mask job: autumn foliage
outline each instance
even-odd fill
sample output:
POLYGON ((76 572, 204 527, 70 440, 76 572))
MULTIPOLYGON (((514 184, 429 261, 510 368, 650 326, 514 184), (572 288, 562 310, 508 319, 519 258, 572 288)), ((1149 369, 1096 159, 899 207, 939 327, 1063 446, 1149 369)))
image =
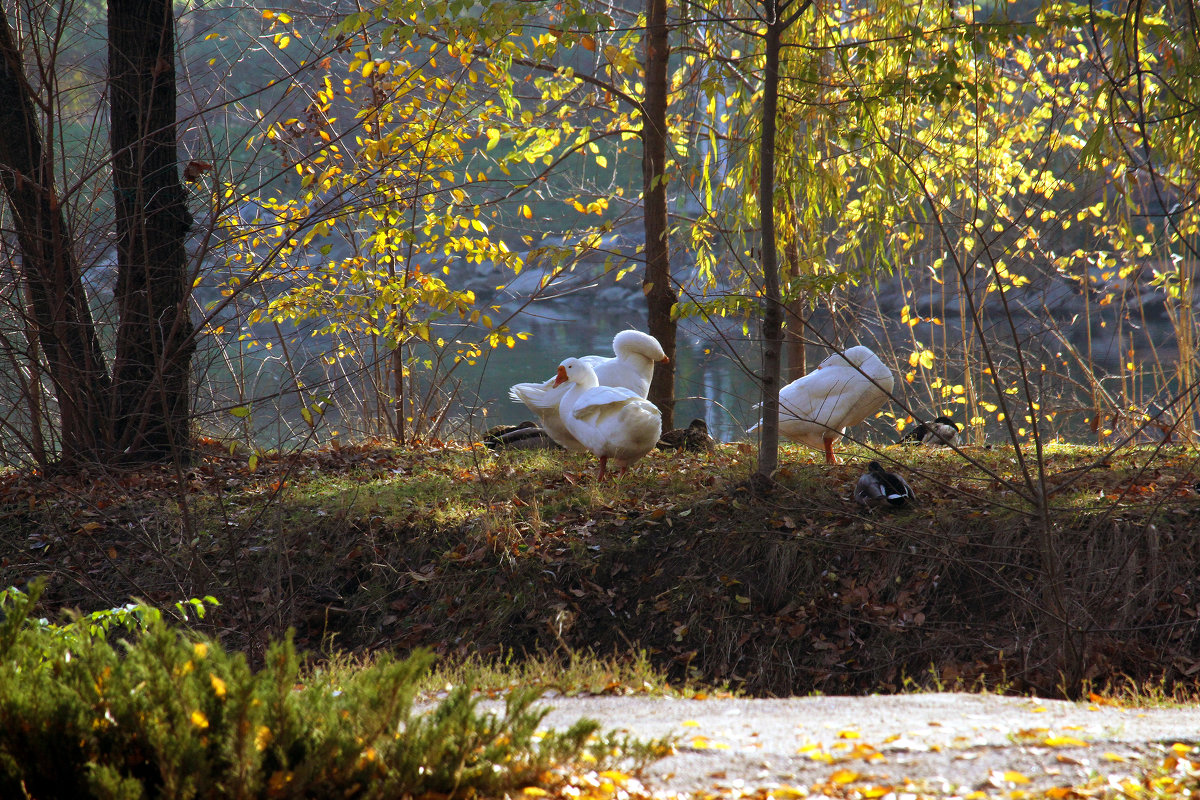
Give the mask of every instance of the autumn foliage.
POLYGON ((387 798, 459 791, 492 793, 541 781, 549 769, 582 756, 598 724, 583 720, 562 733, 536 731, 547 710, 530 708, 538 691, 514 691, 500 713, 483 712, 467 687, 459 687, 428 712, 415 707, 417 681, 432 659, 426 652, 403 660, 384 659, 336 684, 302 673, 297 655, 289 640, 272 645, 257 672, 250 669, 243 655, 226 652, 218 643, 174 631, 153 608, 135 605, 60 626, 28 619, 31 597, 6 591, 0 606, 6 616, 0 630, 0 794, 6 797, 71 798, 205 798, 332 797, 387 798))

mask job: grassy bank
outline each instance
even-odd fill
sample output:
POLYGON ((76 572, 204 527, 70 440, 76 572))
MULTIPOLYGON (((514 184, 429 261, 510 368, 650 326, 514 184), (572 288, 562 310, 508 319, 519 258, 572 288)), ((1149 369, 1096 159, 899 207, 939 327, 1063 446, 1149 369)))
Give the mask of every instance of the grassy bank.
POLYGON ((1199 671, 1200 559, 1197 452, 1187 449, 1127 449, 1106 458, 1094 448, 1060 446, 1045 451, 1048 509, 1044 517, 1029 503, 1011 450, 969 447, 964 453, 893 447, 881 453, 906 473, 920 497, 914 508, 870 514, 848 498, 870 452, 849 448, 843 465, 816 464, 808 450, 786 450, 774 490, 754 495, 744 485, 755 455, 747 445, 723 445, 712 455, 653 454, 623 478, 597 485, 589 459, 560 453, 493 453, 476 446, 344 448, 249 464, 215 449, 194 467, 52 479, 8 474, 0 485, 0 543, 6 584, 49 575, 42 613, 120 605, 133 596, 163 607, 185 597, 215 596, 223 603, 200 624, 227 645, 260 660, 268 642, 292 628, 298 646, 309 653, 432 650, 461 657, 569 659, 571 653, 592 652, 626 665, 637 655, 674 681, 698 680, 756 694, 891 691, 914 685, 971 685, 1054 694, 1069 674, 1097 686, 1129 681, 1190 689, 1199 671))

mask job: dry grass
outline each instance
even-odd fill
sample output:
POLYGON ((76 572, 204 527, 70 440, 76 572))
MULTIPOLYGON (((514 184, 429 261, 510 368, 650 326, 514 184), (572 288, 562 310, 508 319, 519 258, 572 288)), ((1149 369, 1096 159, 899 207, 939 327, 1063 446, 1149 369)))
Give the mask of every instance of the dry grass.
POLYGON ((621 479, 596 484, 590 459, 559 453, 491 453, 476 447, 342 449, 260 464, 256 472, 213 456, 184 476, 153 470, 49 484, 17 475, 0 485, 0 538, 10 581, 50 573, 47 607, 110 607, 135 596, 163 605, 184 597, 214 594, 224 605, 204 623, 231 645, 256 654, 270 638, 293 628, 298 644, 318 654, 427 646, 472 663, 474 670, 532 656, 527 677, 565 669, 588 652, 630 666, 627 674, 592 665, 562 686, 653 683, 635 654, 677 683, 690 678, 759 694, 901 690, 911 685, 987 686, 1054 694, 1067 669, 1062 633, 1078 638, 1080 675, 1094 687, 1128 681, 1169 693, 1193 684, 1200 593, 1195 451, 1130 449, 1108 457, 1092 448, 1048 448, 1050 538, 1026 497, 1012 452, 970 447, 961 454, 923 449, 846 447, 844 465, 825 466, 810 451, 787 448, 772 492, 754 495, 741 485, 753 467, 753 449, 729 444, 708 456, 654 453, 621 479), (921 502, 898 513, 867 513, 848 498, 865 459, 880 457, 898 466, 914 484, 921 502))

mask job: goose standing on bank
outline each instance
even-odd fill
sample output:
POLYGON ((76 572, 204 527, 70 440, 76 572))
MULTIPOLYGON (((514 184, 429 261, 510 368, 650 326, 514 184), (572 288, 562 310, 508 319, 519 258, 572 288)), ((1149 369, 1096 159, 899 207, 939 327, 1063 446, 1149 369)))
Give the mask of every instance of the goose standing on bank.
MULTIPOLYGON (((634 393, 641 399, 647 398, 655 363, 663 363, 668 360, 658 340, 652 336, 635 330, 624 330, 615 335, 613 342, 614 358, 592 355, 576 359, 586 364, 593 370, 600 385, 622 387, 634 393)), ((511 399, 523 403, 538 416, 542 427, 553 440, 568 450, 580 451, 588 449, 571 434, 561 419, 559 407, 567 388, 556 384, 557 375, 541 383, 520 383, 511 387, 509 392, 511 399)))
POLYGON ((894 375, 871 350, 864 346, 854 346, 841 354, 835 353, 826 358, 815 370, 782 388, 779 394, 779 433, 784 437, 825 453, 826 463, 837 464, 832 448, 833 443, 843 435, 846 428, 860 423, 884 405, 894 385, 894 375))
POLYGON ((868 471, 857 480, 853 495, 856 501, 870 507, 875 507, 887 504, 896 507, 900 507, 915 499, 915 494, 904 478, 896 473, 886 471, 878 461, 871 461, 868 465, 868 471))
POLYGON ((653 449, 661 434, 661 415, 656 406, 626 387, 601 386, 592 367, 584 359, 568 358, 561 363, 556 373, 555 386, 564 388, 559 407, 559 418, 573 438, 599 458, 598 480, 603 480, 610 458, 622 473, 633 463, 653 449))

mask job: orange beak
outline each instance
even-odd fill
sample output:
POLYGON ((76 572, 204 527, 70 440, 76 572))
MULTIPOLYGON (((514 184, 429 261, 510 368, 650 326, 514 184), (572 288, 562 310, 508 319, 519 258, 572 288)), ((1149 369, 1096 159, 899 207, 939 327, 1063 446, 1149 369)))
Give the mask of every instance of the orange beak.
POLYGON ((558 386, 568 381, 567 373, 563 366, 558 366, 554 386, 558 386))
POLYGON ((670 359, 668 356, 664 356, 660 361, 659 363, 661 363, 665 364, 670 363, 670 359))

